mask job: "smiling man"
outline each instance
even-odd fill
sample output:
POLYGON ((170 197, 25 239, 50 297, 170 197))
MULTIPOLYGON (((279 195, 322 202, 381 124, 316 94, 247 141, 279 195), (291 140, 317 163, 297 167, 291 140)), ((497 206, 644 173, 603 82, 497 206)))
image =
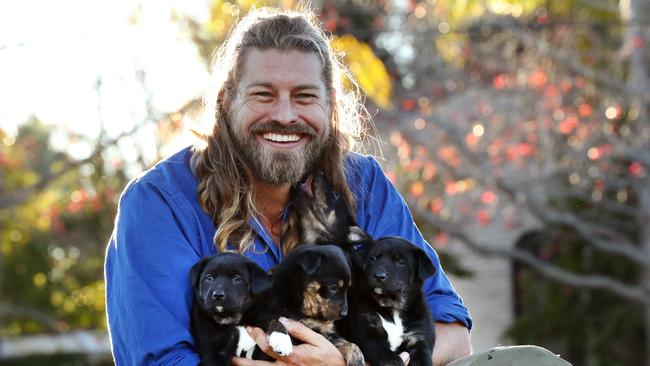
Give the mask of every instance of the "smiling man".
POLYGON ((324 83, 321 78, 322 71, 321 62, 316 54, 294 50, 282 51, 274 49, 264 50, 252 49, 247 52, 238 87, 233 95, 227 95, 224 107, 229 113, 231 123, 229 127, 237 150, 241 152, 244 160, 255 172, 260 181, 269 184, 279 186, 298 181, 303 178, 304 174, 318 163, 321 154, 330 138, 330 102, 324 83))
MULTIPOLYGON (((397 236, 408 239, 424 250, 438 269, 423 287, 427 302, 436 321, 437 342, 434 349, 432 364, 441 365, 471 353, 468 329, 472 326, 467 310, 442 270, 437 256, 419 232, 403 199, 387 179, 374 158, 352 152, 365 118, 359 95, 341 87, 345 70, 334 55, 326 38, 307 14, 258 9, 243 18, 217 53, 213 67, 215 83, 206 99, 206 111, 213 121, 213 128, 200 146, 189 147, 161 162, 131 182, 122 194, 114 231, 108 245, 105 268, 108 322, 114 359, 118 365, 166 364, 195 365, 199 363, 190 332, 191 285, 188 276, 190 268, 202 257, 229 250, 242 252, 266 269, 278 264, 288 252, 300 245, 297 218, 291 208, 289 193, 291 186, 301 182, 315 169, 321 170, 350 208, 359 226, 375 238, 397 236)), ((340 365, 345 363, 339 351, 323 337, 297 322, 287 321, 287 328, 293 336, 304 341, 289 357, 278 357, 277 364, 340 365)), ((265 348, 266 336, 254 328, 253 337, 265 348)), ((239 365, 261 365, 265 362, 233 359, 239 365)))

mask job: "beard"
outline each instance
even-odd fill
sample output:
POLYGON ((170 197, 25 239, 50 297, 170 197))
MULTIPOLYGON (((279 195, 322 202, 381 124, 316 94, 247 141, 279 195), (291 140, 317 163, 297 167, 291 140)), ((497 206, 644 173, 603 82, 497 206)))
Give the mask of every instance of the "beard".
POLYGON ((273 121, 255 124, 248 133, 236 132, 230 128, 231 124, 227 123, 230 136, 237 151, 256 177, 264 183, 275 185, 286 183, 296 184, 309 172, 314 168, 319 161, 324 150, 330 141, 329 129, 325 129, 322 135, 318 136, 312 127, 304 123, 298 123, 288 126, 283 125, 273 121), (264 132, 285 133, 283 134, 296 133, 311 139, 304 146, 290 151, 279 151, 256 140, 256 135, 264 132))

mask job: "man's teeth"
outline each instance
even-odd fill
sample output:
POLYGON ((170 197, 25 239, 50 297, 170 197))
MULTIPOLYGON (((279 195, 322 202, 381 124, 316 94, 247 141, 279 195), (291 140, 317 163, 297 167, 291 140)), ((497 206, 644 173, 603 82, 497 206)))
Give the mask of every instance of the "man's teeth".
POLYGON ((262 135, 264 139, 275 142, 295 142, 299 140, 300 140, 300 135, 292 134, 280 134, 270 133, 266 133, 262 135))

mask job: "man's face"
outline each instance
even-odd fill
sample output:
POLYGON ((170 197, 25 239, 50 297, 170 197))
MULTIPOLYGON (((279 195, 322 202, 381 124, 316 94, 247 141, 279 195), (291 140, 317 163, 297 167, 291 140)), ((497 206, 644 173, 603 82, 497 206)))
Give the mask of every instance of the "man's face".
POLYGON ((270 184, 294 183, 301 179, 305 173, 317 163, 330 138, 330 105, 325 86, 322 80, 322 64, 317 54, 293 50, 289 51, 252 49, 247 52, 235 95, 229 97, 225 108, 229 116, 230 130, 236 147, 258 179, 270 184))

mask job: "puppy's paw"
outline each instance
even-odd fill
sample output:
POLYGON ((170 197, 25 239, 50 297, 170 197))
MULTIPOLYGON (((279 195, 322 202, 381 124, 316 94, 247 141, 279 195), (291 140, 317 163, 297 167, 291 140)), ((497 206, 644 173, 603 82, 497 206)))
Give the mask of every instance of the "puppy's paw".
POLYGON ((344 343, 337 347, 344 357, 346 362, 346 366, 365 366, 365 362, 363 354, 357 345, 353 343, 344 343))
POLYGON ((288 334, 280 332, 272 332, 268 339, 269 346, 273 349, 273 351, 282 356, 289 356, 292 352, 292 344, 290 336, 288 334))
POLYGON ((237 326, 239 334, 239 338, 236 353, 237 357, 244 357, 252 360, 252 356, 255 349, 256 344, 255 342, 243 326, 237 326))

